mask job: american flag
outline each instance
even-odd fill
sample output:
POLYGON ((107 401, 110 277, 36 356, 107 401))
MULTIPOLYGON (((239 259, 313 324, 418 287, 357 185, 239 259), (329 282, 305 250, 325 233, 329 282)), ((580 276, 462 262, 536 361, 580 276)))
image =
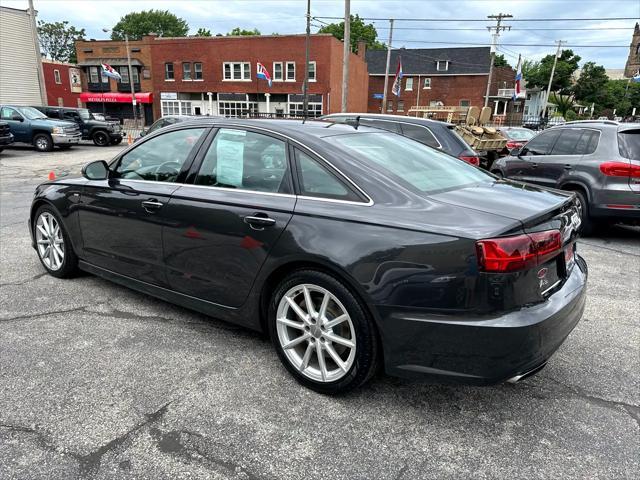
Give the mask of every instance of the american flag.
POLYGON ((519 96, 521 92, 521 82, 522 78, 521 63, 521 55, 519 55, 516 74, 515 79, 515 86, 514 91, 513 98, 514 102, 519 96))
POLYGON ((403 75, 401 60, 399 57, 398 61, 398 65, 394 81, 392 88, 392 93, 399 97, 400 96, 402 79, 403 75))

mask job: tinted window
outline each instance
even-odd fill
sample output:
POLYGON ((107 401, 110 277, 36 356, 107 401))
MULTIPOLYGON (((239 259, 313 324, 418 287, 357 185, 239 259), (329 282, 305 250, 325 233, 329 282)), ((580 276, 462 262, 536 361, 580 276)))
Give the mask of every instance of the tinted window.
POLYGON ((528 142, 524 148, 523 155, 546 155, 550 154, 551 149, 560 133, 557 129, 552 131, 545 132, 538 135, 528 142))
POLYGON ((462 161, 404 137, 399 137, 382 133, 363 133, 334 136, 332 140, 362 159, 371 166, 382 169, 388 174, 394 175, 412 187, 422 192, 429 193, 479 183, 492 183, 493 179, 489 174, 462 161))
POLYGON ((399 123, 395 122, 375 119, 363 119, 361 118, 359 123, 364 126, 368 126, 370 127, 377 128, 395 133, 400 133, 399 123))
POLYGON ((194 128, 167 132, 140 144, 140 145, 127 153, 121 158, 116 171, 116 177, 127 179, 175 182, 183 166, 191 151, 206 129, 201 128, 194 128))
POLYGON ((68 119, 75 120, 77 116, 76 112, 68 111, 63 113, 63 115, 65 119, 68 119))
POLYGON ((322 164, 300 150, 296 149, 295 152, 299 173, 300 193, 305 196, 336 199, 352 201, 363 201, 357 195, 322 164))
POLYGON ((583 129, 565 129, 561 131, 560 135, 552 149, 551 155, 577 155, 576 147, 583 133, 583 129))
POLYGON ((600 134, 600 132, 593 130, 589 130, 585 129, 582 134, 576 146, 576 154, 586 155, 594 153, 597 147, 600 134))
POLYGON ((404 135, 426 145, 436 148, 440 148, 441 146, 439 142, 428 128, 422 126, 410 124, 402 124, 402 130, 404 135))
POLYGON ((0 111, 0 119, 7 120, 11 120, 13 115, 18 112, 15 109, 7 107, 3 107, 0 111))
POLYGON ((270 192, 289 193, 288 166, 285 142, 266 135, 238 129, 220 129, 206 154, 196 179, 196 184, 202 185, 270 192))
POLYGON ((619 133, 618 134, 619 152, 622 157, 634 160, 640 160, 640 130, 627 130, 619 133))
POLYGON ((534 132, 530 130, 526 129, 509 129, 501 131, 507 138, 514 140, 520 140, 525 141, 530 139, 534 136, 534 132))
POLYGON ((160 119, 151 126, 147 132, 147 134, 149 134, 167 125, 168 125, 168 123, 166 119, 160 119))

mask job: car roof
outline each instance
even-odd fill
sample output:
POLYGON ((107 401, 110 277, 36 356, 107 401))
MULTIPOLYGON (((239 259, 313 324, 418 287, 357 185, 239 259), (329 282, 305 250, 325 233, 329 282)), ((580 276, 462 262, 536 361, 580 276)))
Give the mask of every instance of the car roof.
POLYGON ((322 116, 323 119, 329 119, 335 117, 344 116, 368 118, 373 118, 382 120, 395 121, 403 123, 414 124, 421 125, 419 124, 440 125, 447 127, 454 126, 451 123, 430 119, 418 117, 412 117, 400 115, 381 114, 371 113, 335 113, 322 116))

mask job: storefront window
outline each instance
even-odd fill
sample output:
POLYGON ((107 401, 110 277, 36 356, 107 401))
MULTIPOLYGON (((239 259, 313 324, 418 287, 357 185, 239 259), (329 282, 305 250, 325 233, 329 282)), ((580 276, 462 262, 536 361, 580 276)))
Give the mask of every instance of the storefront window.
POLYGON ((219 114, 223 116, 230 117, 239 117, 246 116, 248 110, 252 114, 257 114, 258 110, 258 106, 257 102, 229 101, 219 101, 219 114))
MULTIPOLYGON (((304 104, 296 102, 297 103, 289 103, 289 115, 293 116, 302 117, 304 116, 304 104)), ((311 103, 311 101, 308 105, 308 117, 317 117, 322 115, 322 103, 311 103)))

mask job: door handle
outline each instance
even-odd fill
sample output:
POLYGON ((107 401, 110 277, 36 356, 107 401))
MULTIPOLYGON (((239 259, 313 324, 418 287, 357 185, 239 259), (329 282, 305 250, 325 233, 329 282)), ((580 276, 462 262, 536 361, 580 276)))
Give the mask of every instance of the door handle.
POLYGON ((243 218, 244 222, 248 224, 252 229, 257 230, 264 230, 264 228, 275 225, 276 221, 275 219, 269 217, 265 214, 256 213, 252 216, 246 216, 243 218))
POLYGON ((164 204, 160 202, 155 199, 148 199, 150 200, 143 201, 142 204, 143 208, 148 212, 153 212, 159 210, 163 205, 164 204))
POLYGON ((537 168, 538 167, 538 163, 534 163, 536 162, 532 163, 531 167, 533 168, 537 168))
POLYGON ((572 165, 570 164, 565 164, 564 167, 565 170, 570 170, 572 169, 572 165))

